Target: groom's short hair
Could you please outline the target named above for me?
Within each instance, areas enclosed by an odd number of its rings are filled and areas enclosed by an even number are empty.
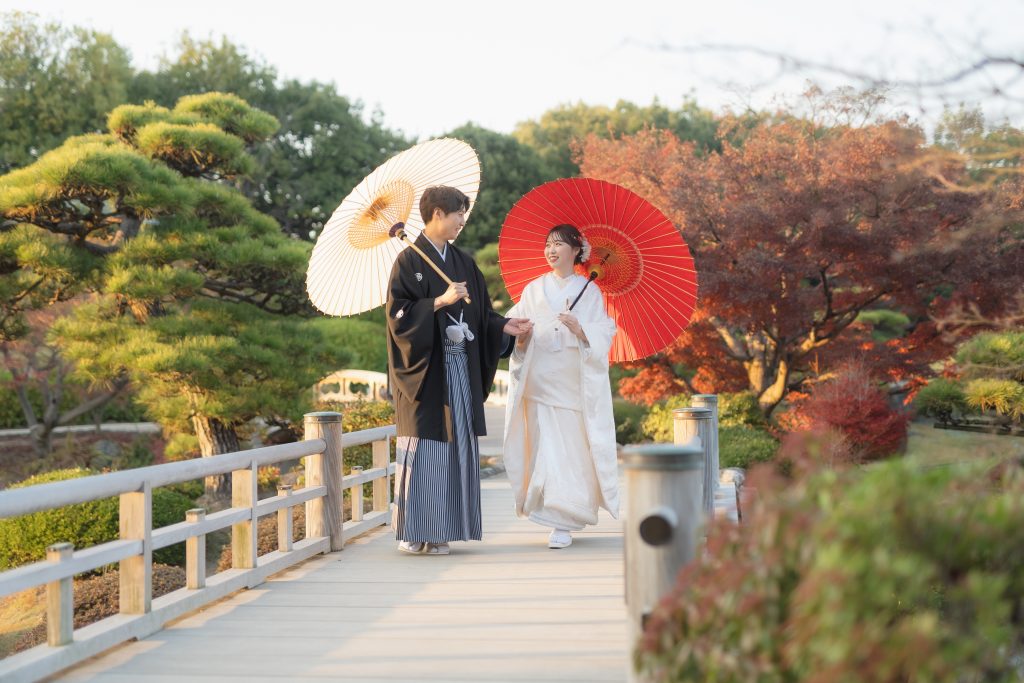
[[[439,209],[446,215],[461,209],[470,210],[470,198],[460,190],[449,186],[435,186],[428,188],[424,191],[419,204],[420,214],[424,224],[428,223],[432,220],[435,209]]]

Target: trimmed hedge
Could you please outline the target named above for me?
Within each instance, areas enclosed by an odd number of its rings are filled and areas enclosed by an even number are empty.
[[[360,401],[351,403],[323,402],[317,404],[315,411],[335,411],[342,414],[342,425],[345,433],[390,425],[395,423],[394,409],[392,403],[385,401]],[[344,474],[350,474],[352,466],[361,466],[365,469],[370,469],[372,465],[372,447],[368,444],[344,449]]]
[[[618,444],[626,445],[640,442],[644,440],[643,423],[647,413],[647,407],[619,398],[614,398],[612,404],[616,433],[616,440]]]
[[[735,425],[733,426],[720,426],[719,433],[719,462],[722,469],[734,467],[746,469],[757,463],[766,462],[772,460],[778,451],[779,443],[772,435],[765,431],[746,425]]]
[[[930,381],[925,387],[921,388],[914,399],[914,403],[919,413],[933,418],[944,424],[950,424],[968,411],[967,397],[962,387],[957,383],[951,380],[943,378],[937,378]]]
[[[119,535],[119,505],[117,497],[99,500],[0,520],[0,569],[6,569],[45,559],[46,547],[55,543],[71,542],[78,550],[117,539]],[[153,491],[153,526],[158,527],[184,521],[186,511],[194,507],[193,500],[171,490],[160,488]],[[31,477],[10,487],[18,488],[98,474],[82,468],[53,471]],[[164,564],[183,566],[185,559],[184,543],[153,552],[154,561]]]

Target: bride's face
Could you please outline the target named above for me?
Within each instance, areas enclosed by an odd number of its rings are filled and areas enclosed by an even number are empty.
[[[562,274],[567,274],[572,271],[576,256],[580,251],[579,247],[575,247],[564,241],[558,234],[553,234],[548,237],[545,246],[545,256],[549,265],[555,271]]]

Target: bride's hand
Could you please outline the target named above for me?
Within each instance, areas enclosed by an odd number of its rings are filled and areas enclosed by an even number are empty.
[[[582,327],[577,317],[571,313],[561,313],[558,317],[559,321],[571,332],[577,337],[581,339],[584,337]]]

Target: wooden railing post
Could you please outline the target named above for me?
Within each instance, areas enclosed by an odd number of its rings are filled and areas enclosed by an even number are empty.
[[[330,551],[337,551],[343,549],[342,502],[342,484],[343,458],[341,442],[342,430],[341,414],[336,412],[317,412],[304,415],[305,439],[324,439],[326,446],[323,453],[306,457],[306,486],[326,486],[327,492],[324,497],[306,502],[306,534],[307,538],[330,537]]]
[[[206,534],[202,534],[190,537],[186,541],[186,588],[193,590],[204,588],[206,583]],[[186,523],[197,524],[205,521],[205,508],[195,508],[186,511]]]
[[[705,519],[702,509],[702,499],[704,456],[702,449],[693,440],[680,444],[635,445],[624,448],[622,455],[626,478],[626,499],[624,549],[624,574],[629,634],[627,643],[636,643],[642,634],[647,620],[659,602],[675,585],[680,569],[696,557],[699,538],[699,530]],[[650,683],[656,680],[650,675],[639,675],[630,664],[628,681]]]
[[[360,484],[350,488],[350,497],[351,517],[352,521],[362,521],[363,517],[363,499],[364,485]],[[361,466],[354,466],[350,469],[352,474],[361,474],[365,469]]]
[[[146,480],[141,491],[120,494],[119,515],[119,526],[121,540],[142,540],[142,553],[119,561],[119,610],[121,614],[143,614],[151,612],[152,588],[152,491],[150,483]]]
[[[70,643],[73,638],[73,577],[67,577],[47,584],[46,593],[46,618],[47,640],[48,645],[56,647]],[[59,563],[72,559],[74,547],[71,543],[57,543],[46,548],[48,562]]]
[[[293,509],[290,505],[278,510],[277,516],[277,526],[278,550],[282,552],[289,552],[292,550],[293,538]],[[292,493],[292,485],[280,485],[277,490],[279,496],[291,497]]]
[[[255,514],[255,506],[257,502],[257,464],[252,462],[248,468],[232,471],[231,475],[232,497],[232,508],[249,508],[250,512],[249,518],[245,520],[232,525],[232,568],[239,569],[249,569],[257,567],[257,520]]]
[[[709,441],[707,449],[709,456],[708,468],[705,473],[705,481],[710,480],[713,502],[715,498],[715,493],[719,487],[720,468],[719,449],[719,419],[718,396],[714,394],[699,394],[692,396],[691,407],[707,408],[711,413],[711,424],[708,435]]]
[[[383,512],[388,510],[390,506],[390,478],[386,473],[385,476],[374,480],[372,485],[373,495],[373,511],[378,512]],[[386,438],[372,443],[372,468],[383,468],[386,472],[390,465],[390,439]]]
[[[713,518],[714,512],[714,484],[711,469],[711,441],[712,415],[710,410],[706,408],[689,407],[673,409],[674,443],[678,445],[687,444],[694,435],[699,438],[701,447],[704,454],[704,468],[702,490],[702,508],[709,519]]]

